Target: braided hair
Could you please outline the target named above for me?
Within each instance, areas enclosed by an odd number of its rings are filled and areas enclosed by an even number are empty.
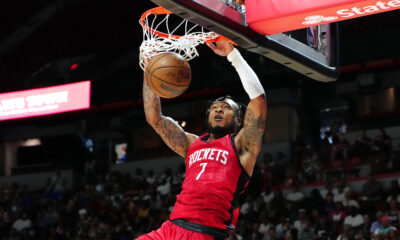
[[[239,119],[240,120],[240,124],[236,124],[235,126],[235,130],[233,134],[236,134],[243,126],[244,117],[246,110],[247,106],[243,104],[235,101],[230,95],[225,95],[227,96],[220,97],[210,102],[207,109],[206,116],[206,120],[208,124],[210,111],[212,105],[218,102],[226,102],[226,100],[230,100],[237,104],[237,108],[235,110],[235,117]]]

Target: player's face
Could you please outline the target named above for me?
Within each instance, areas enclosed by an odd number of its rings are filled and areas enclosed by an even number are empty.
[[[210,108],[210,113],[208,119],[208,127],[211,133],[226,134],[234,132],[237,120],[235,114],[236,109],[237,110],[238,106],[235,102],[227,98],[226,100],[218,102],[213,103]]]

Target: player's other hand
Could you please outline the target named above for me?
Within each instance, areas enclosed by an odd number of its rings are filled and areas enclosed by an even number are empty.
[[[226,41],[222,40],[223,41],[217,41],[215,44],[215,45],[212,43],[207,43],[207,46],[211,48],[216,54],[222,56],[227,56],[232,50],[233,52],[233,48],[232,44]]]

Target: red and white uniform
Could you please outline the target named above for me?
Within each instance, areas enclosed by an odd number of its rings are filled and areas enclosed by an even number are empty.
[[[209,134],[205,134],[197,139],[190,147],[186,159],[186,171],[181,193],[177,197],[177,201],[171,214],[170,219],[163,224],[159,229],[142,235],[135,240],[213,240],[226,238],[228,236],[221,237],[221,232],[233,228],[236,223],[239,212],[239,196],[244,190],[250,178],[243,168],[238,158],[234,145],[234,140],[231,134],[225,136],[210,142],[207,142]]]
[[[171,220],[177,219],[181,219],[219,229],[227,229],[235,226],[239,212],[239,198],[250,178],[242,166],[238,158],[234,144],[232,134],[225,135],[224,137],[208,142],[209,134],[207,133],[192,143],[186,156],[186,171],[181,193],[177,196],[177,200],[170,217]]]

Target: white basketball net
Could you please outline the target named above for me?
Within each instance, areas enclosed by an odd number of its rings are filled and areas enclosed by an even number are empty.
[[[191,60],[199,55],[196,48],[199,44],[203,44],[207,41],[217,38],[219,35],[213,32],[205,32],[203,28],[195,24],[188,26],[189,21],[185,19],[173,29],[170,29],[169,24],[169,18],[171,14],[159,15],[152,13],[148,13],[144,20],[139,20],[143,29],[143,41],[140,47],[139,63],[141,68],[145,70],[148,60],[159,54],[167,52],[173,52],[179,54],[187,61]],[[160,25],[167,29],[165,33],[168,37],[159,36],[155,34]],[[185,34],[178,38],[173,36],[177,29],[184,30]],[[165,17],[157,24],[157,18],[161,18]],[[200,27],[202,31],[198,31]]]

